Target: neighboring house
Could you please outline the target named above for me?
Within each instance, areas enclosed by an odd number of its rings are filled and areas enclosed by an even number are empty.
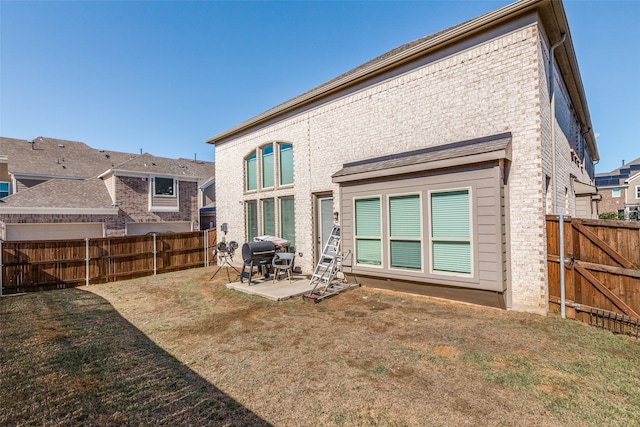
[[[640,157],[630,162],[622,165],[621,167],[610,172],[596,174],[595,182],[602,199],[600,203],[599,211],[604,214],[616,213],[619,219],[639,219],[640,203]]]
[[[594,161],[599,157],[566,16],[561,1],[523,0],[459,25],[401,46],[332,80],[207,140],[215,146],[217,187],[218,224],[227,223],[227,240],[247,241],[260,234],[275,234],[294,242],[297,265],[310,274],[335,217],[341,222],[343,252],[352,251],[343,268],[350,280],[365,285],[474,302],[498,307],[544,313],[548,308],[545,214],[576,214],[575,182],[593,186]],[[555,45],[553,62],[550,50]]]
[[[4,138],[0,138],[0,153],[6,161],[6,174],[4,178],[9,184],[9,195],[0,199],[0,214],[1,238],[5,240],[29,240],[135,235],[152,232],[185,231],[197,230],[200,226],[200,209],[206,199],[203,194],[208,194],[210,204],[215,205],[213,187],[214,163],[184,159],[172,159],[157,157],[146,153],[140,155],[92,149],[82,142],[66,141],[40,137],[32,141]]]

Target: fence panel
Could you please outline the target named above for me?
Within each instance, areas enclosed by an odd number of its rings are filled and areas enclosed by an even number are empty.
[[[569,217],[565,219],[564,247],[565,267],[565,291],[567,314],[586,322],[593,323],[594,316],[621,319],[621,324],[637,324],[640,314],[640,224],[628,222],[578,219]],[[550,303],[559,305],[560,301],[559,226],[558,216],[547,216],[547,259]]]
[[[154,235],[102,238],[96,239],[37,241],[28,241],[2,242],[2,265],[0,269],[2,288],[2,294],[25,292],[78,286],[87,283],[87,243],[88,245],[88,282],[94,284],[120,280],[171,271],[202,266],[213,261],[210,249],[216,242],[216,230],[195,232],[160,234],[155,235],[155,266],[154,262]]]

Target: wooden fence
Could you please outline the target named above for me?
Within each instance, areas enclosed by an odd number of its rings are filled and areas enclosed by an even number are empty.
[[[69,240],[25,241],[0,241],[0,295],[5,294],[63,288],[108,282],[190,268],[206,266],[213,261],[210,249],[216,244],[216,230],[208,230],[198,232],[155,234],[138,236]]]
[[[591,220],[564,217],[565,305],[568,317],[575,317],[583,321],[612,329],[630,327],[637,335],[640,318],[640,223],[619,221]],[[559,216],[547,216],[546,224],[547,234],[547,259],[549,283],[549,303],[560,306],[560,277]]]

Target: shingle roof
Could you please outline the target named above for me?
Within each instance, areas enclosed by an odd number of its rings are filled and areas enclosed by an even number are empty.
[[[59,208],[82,208],[86,209],[99,208],[107,208],[112,206],[112,201],[105,184],[101,179],[95,178],[83,180],[60,178],[62,179],[52,179],[4,198],[0,200],[0,206],[15,207],[36,207]]]
[[[638,172],[640,172],[640,158],[638,158],[625,164],[620,167],[609,172],[599,173],[595,175],[595,182],[597,186],[603,186],[601,187],[610,186],[623,185],[628,178],[634,175]]]
[[[387,170],[414,165],[433,165],[444,164],[440,161],[457,159],[464,163],[464,158],[502,151],[508,156],[508,151],[511,140],[511,132],[497,135],[416,150],[385,156],[344,164],[342,169],[335,173],[331,178],[336,178]],[[425,166],[424,169],[429,169],[429,166]]]
[[[72,141],[42,137],[38,137],[31,141],[4,137],[0,137],[0,155],[6,155],[9,173],[21,175],[35,175],[88,178],[99,174],[110,168],[131,158],[134,154],[94,149],[82,142]]]
[[[187,177],[198,178],[198,182],[202,183],[214,176],[214,162],[197,161],[183,158],[176,159],[172,159],[154,156],[145,152],[144,154],[136,156],[121,163],[116,165],[110,169],[114,171],[123,171],[136,172],[148,174],[167,175],[179,177],[182,176]]]

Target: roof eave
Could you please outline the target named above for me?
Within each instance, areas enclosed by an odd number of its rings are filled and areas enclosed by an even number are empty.
[[[321,85],[307,93],[292,99],[214,136],[206,140],[206,143],[215,144],[220,143],[242,132],[276,117],[318,100],[338,91],[379,74],[391,68],[396,67],[430,51],[477,32],[488,26],[492,26],[513,16],[524,12],[545,3],[552,2],[548,0],[522,0],[493,11],[454,27],[436,36],[378,62],[330,83]]]

